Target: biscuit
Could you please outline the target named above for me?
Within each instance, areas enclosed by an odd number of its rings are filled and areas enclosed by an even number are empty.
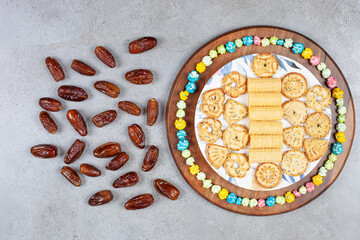
[[[225,129],[225,130],[223,134],[223,139],[224,145],[230,149],[230,150],[237,151],[245,148],[249,141],[249,136],[248,131],[246,127],[238,124],[234,124]]]
[[[278,93],[250,93],[248,97],[248,102],[250,107],[254,107],[258,106],[260,107],[273,106],[281,106],[282,102],[282,96],[280,92]]]
[[[305,136],[305,128],[302,126],[296,126],[294,127],[290,127],[283,130],[283,135],[284,143],[292,148],[299,150],[302,148]]]
[[[298,73],[288,73],[282,78],[281,83],[281,91],[284,96],[290,99],[296,99],[302,97],[306,92],[308,87],[307,82],[304,76]]]
[[[248,108],[245,106],[232,99],[228,99],[225,105],[224,116],[225,119],[228,123],[230,125],[234,124],[238,122],[244,118],[248,115]]]
[[[302,101],[296,100],[291,100],[287,101],[282,104],[283,116],[288,122],[294,126],[299,125],[305,123],[305,122],[307,115],[307,110],[306,106]]]
[[[249,110],[249,117],[250,121],[272,121],[281,120],[283,115],[282,107],[280,106],[276,107],[250,107]]]
[[[245,177],[247,172],[250,168],[250,164],[249,164],[248,160],[244,154],[232,153],[230,153],[228,157],[225,161],[223,165],[226,170],[228,175],[233,178],[241,178]]]
[[[258,166],[255,171],[255,179],[258,184],[263,187],[269,189],[273,188],[279,185],[282,179],[282,173],[280,168],[277,164],[268,162],[270,163],[263,163]]]
[[[286,174],[290,176],[299,176],[305,173],[308,167],[308,160],[304,153],[300,151],[296,150],[291,150],[284,153],[282,160],[280,164],[282,171]]]
[[[245,76],[236,71],[233,71],[226,75],[222,78],[222,88],[223,92],[233,98],[236,98],[245,93],[247,89],[247,80]]]
[[[282,122],[280,121],[250,121],[249,124],[249,133],[250,135],[257,134],[271,134],[276,135],[283,134],[283,129]]]
[[[315,161],[319,159],[326,153],[327,149],[328,142],[327,140],[319,139],[312,139],[308,138],[304,140],[304,147],[305,153],[309,161],[311,162]]]
[[[282,152],[281,148],[273,149],[251,149],[250,147],[249,152],[249,161],[250,163],[254,163],[271,162],[278,163],[281,161],[282,157]]]
[[[221,116],[224,110],[224,106],[223,106],[225,99],[225,95],[223,91],[219,88],[218,89],[214,89],[207,91],[202,94],[201,98],[203,102],[200,107],[201,111],[207,115],[214,118],[217,118]]]
[[[321,112],[314,112],[308,116],[305,122],[305,130],[308,135],[314,138],[325,138],[331,129],[331,121],[329,117],[325,114]]]
[[[250,148],[256,149],[265,148],[282,148],[283,144],[283,136],[282,134],[280,135],[250,135]]]
[[[281,79],[279,78],[248,78],[247,83],[247,89],[249,93],[257,93],[274,92],[276,93],[281,92]]]
[[[252,62],[252,69],[254,73],[258,76],[262,78],[266,78],[270,77],[275,74],[278,69],[279,66],[277,58],[273,55],[265,52],[266,53],[260,53],[254,57],[253,61]]]
[[[203,121],[199,123],[198,128],[199,136],[200,140],[204,141],[208,143],[215,143],[218,139],[222,137],[222,125],[220,121],[216,119],[210,117],[206,117]]]
[[[332,101],[331,98],[331,94],[330,90],[319,85],[316,85],[307,91],[306,96],[306,106],[318,112],[322,112],[323,111],[330,106]]]
[[[229,154],[229,150],[226,147],[214,144],[207,144],[206,149],[206,153],[207,159],[210,163],[211,165],[217,169],[219,169],[223,164],[227,158]]]

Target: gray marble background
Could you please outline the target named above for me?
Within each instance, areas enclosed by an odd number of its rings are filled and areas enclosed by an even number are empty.
[[[359,162],[360,144],[357,135],[347,163],[338,179],[331,188],[314,201],[298,210],[277,216],[257,217],[238,215],[219,208],[207,202],[192,190],[180,175],[168,150],[164,120],[166,102],[171,85],[178,71],[188,57],[203,44],[222,33],[244,26],[265,24],[289,28],[304,34],[320,44],[335,60],[343,72],[351,88],[355,104],[360,103],[360,81],[359,46],[360,0],[344,1],[230,1],[111,1],[27,1],[1,0],[0,5],[0,94],[1,98],[0,105],[0,239],[224,239],[288,239],[356,239],[360,233],[360,193]],[[89,92],[89,99],[81,103],[62,101],[65,109],[78,108],[89,123],[89,135],[85,138],[87,149],[82,158],[72,165],[77,168],[84,161],[103,169],[103,176],[96,178],[83,177],[83,185],[79,188],[72,187],[60,174],[63,154],[78,135],[67,122],[65,110],[52,114],[59,125],[59,132],[54,135],[48,134],[42,127],[38,119],[40,110],[38,99],[45,96],[57,97],[57,88],[62,84],[72,84],[81,86]],[[121,112],[115,122],[102,129],[95,128],[90,121],[92,116],[104,110],[117,109],[118,100],[131,100],[145,108],[147,100],[155,96],[161,104],[161,115],[155,127],[144,127],[148,144],[155,144],[161,149],[157,166],[151,172],[145,173],[139,170],[146,150],[138,150],[128,141],[127,126],[134,123],[145,126],[145,116],[138,117],[127,115]],[[90,154],[93,148],[107,141],[118,141],[132,159],[118,172],[105,171],[104,167],[108,160],[96,159]],[[130,170],[138,170],[141,180],[137,185],[129,188],[113,190],[115,198],[111,203],[100,207],[88,207],[87,200],[94,192],[106,188],[112,189],[111,184],[114,179]],[[128,42],[146,35],[152,35],[160,41],[157,48],[140,55],[130,55],[127,50]],[[182,191],[179,199],[174,202],[158,195],[152,186],[152,181],[157,178],[164,178],[175,184]],[[154,82],[148,86],[135,86],[124,80],[124,73],[135,68],[148,68],[154,72]],[[145,192],[153,193],[156,202],[149,208],[139,211],[126,211],[123,206],[127,199]],[[59,146],[60,154],[56,159],[36,159],[29,154],[30,147],[39,143],[52,143]],[[117,100],[111,99],[95,91],[91,85],[97,80],[108,80],[118,83],[122,92]],[[65,68],[66,78],[62,83],[54,83],[45,66],[44,60],[47,56],[55,56]],[[98,44],[110,48],[119,63],[115,69],[106,68],[95,56],[92,51]],[[93,77],[83,77],[69,68],[73,58],[84,60],[99,72]],[[360,108],[356,110],[358,123]]]

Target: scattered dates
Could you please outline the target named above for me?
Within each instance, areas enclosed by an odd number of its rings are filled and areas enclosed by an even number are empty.
[[[78,101],[83,101],[87,99],[88,97],[88,95],[85,90],[82,89],[82,88],[70,85],[64,85],[58,88],[58,96],[66,100],[80,102]]]
[[[107,49],[102,46],[99,46],[95,48],[94,52],[97,57],[105,64],[106,64],[108,67],[113,68],[117,65],[116,64],[115,60],[113,56]]]
[[[131,54],[135,54],[142,53],[142,52],[147,51],[153,48],[157,45],[157,40],[153,37],[144,37],[134,41],[129,44],[129,51]]]
[[[86,143],[78,139],[75,140],[75,141],[70,147],[67,151],[64,157],[64,163],[69,164],[73,163],[76,160],[80,158],[84,151],[86,144]]]
[[[153,145],[151,146],[150,146],[146,154],[143,162],[142,169],[144,172],[148,172],[149,171],[156,165],[158,158],[159,153],[159,149],[155,146]]]
[[[171,200],[176,200],[180,194],[180,191],[174,186],[170,183],[164,180],[160,179],[156,179],[155,181],[154,179],[154,186],[157,192],[162,195],[170,199]]]
[[[138,174],[137,173],[132,171],[133,172],[129,172],[121,176],[113,182],[113,187],[115,188],[119,188],[131,186],[135,185],[139,180]]]
[[[88,132],[87,130],[87,126],[81,114],[76,109],[72,109],[67,112],[67,118],[70,123],[77,132],[82,136],[86,136]]]
[[[60,111],[62,109],[62,105],[61,102],[55,99],[51,98],[41,98],[39,101],[39,105],[45,110],[49,111],[54,112]]]
[[[137,196],[127,201],[124,206],[127,210],[133,210],[142,209],[148,207],[153,204],[154,200],[153,196],[150,194],[144,194]]]
[[[125,79],[130,82],[134,84],[140,85],[147,84],[151,83],[153,80],[153,75],[151,71],[150,70],[142,69],[137,69],[130,71],[125,74]]]
[[[110,202],[114,198],[112,192],[109,190],[104,190],[100,191],[91,196],[88,202],[89,205],[92,206],[97,206],[105,204]]]
[[[117,116],[117,112],[114,110],[109,110],[98,114],[92,118],[92,122],[96,125],[95,126],[100,128],[108,124],[109,124],[115,120]]]
[[[70,182],[75,186],[77,187],[81,185],[81,181],[80,177],[76,171],[70,167],[66,166],[64,166],[61,170],[61,174]]]
[[[137,148],[144,149],[145,147],[145,135],[142,129],[139,125],[135,124],[134,124],[128,127],[128,133],[131,140]]]
[[[139,116],[140,116],[141,112],[141,108],[134,103],[129,101],[120,101],[118,104],[119,109],[120,109],[132,115]]]
[[[90,177],[97,177],[101,175],[101,171],[95,167],[89,164],[88,164],[85,163],[80,165],[79,171],[83,174]]]
[[[48,144],[39,144],[39,145],[32,146],[30,150],[31,154],[38,158],[53,158],[57,156],[58,152],[58,150],[56,146]]]
[[[147,106],[147,125],[150,126],[154,125],[157,119],[159,110],[158,107],[158,103],[155,98],[153,98],[149,100]]]
[[[49,133],[54,134],[56,133],[58,129],[57,125],[53,119],[51,117],[46,111],[41,111],[39,115],[40,120],[43,126]]]
[[[105,158],[112,157],[120,153],[121,151],[121,147],[119,143],[113,142],[108,142],[98,147],[93,151],[93,155],[98,158]]]
[[[65,77],[64,71],[63,70],[61,66],[56,59],[49,57],[47,57],[45,61],[47,67],[52,76],[56,82],[63,80]]]
[[[88,76],[94,76],[96,72],[93,68],[83,62],[76,59],[74,59],[71,65],[71,68],[77,72],[83,75]]]
[[[113,159],[107,164],[106,169],[114,171],[117,170],[127,163],[128,159],[129,161],[129,157],[125,152],[121,152]]]
[[[114,84],[107,81],[97,81],[96,83],[95,81],[94,88],[96,89],[102,93],[108,96],[113,98],[117,98],[120,93],[120,91],[119,87]]]

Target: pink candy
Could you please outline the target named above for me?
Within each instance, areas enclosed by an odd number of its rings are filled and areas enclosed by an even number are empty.
[[[335,77],[331,76],[327,78],[327,86],[332,89],[337,87],[337,79]]]
[[[315,190],[315,186],[313,182],[309,182],[305,184],[306,189],[307,187],[307,192],[311,192]]]
[[[260,37],[258,36],[254,36],[254,40],[253,38],[254,41],[254,45],[260,45],[261,41]]]
[[[312,57],[311,55],[310,61],[311,65],[316,66],[320,63],[320,57],[319,56],[313,55]]]
[[[258,206],[260,207],[264,207],[265,205],[265,200],[263,199],[258,199]]]
[[[295,197],[300,197],[302,195],[299,191],[295,190],[294,189],[293,193]]]

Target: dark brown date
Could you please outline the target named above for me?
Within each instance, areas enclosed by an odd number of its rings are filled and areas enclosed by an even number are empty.
[[[66,166],[64,166],[61,170],[61,174],[70,182],[75,186],[77,187],[81,185],[81,181],[80,177],[76,171],[70,167]]]
[[[80,61],[76,59],[74,59],[71,65],[71,68],[77,72],[83,75],[90,76],[94,76],[96,72],[93,68],[83,62]]]
[[[45,110],[49,111],[54,112],[60,111],[62,109],[62,105],[61,102],[55,99],[51,98],[41,98],[39,101],[39,105]]]
[[[158,159],[159,151],[159,150],[156,146],[152,145],[153,146],[150,146],[146,154],[143,162],[142,169],[145,172],[150,171],[156,164]]]
[[[58,88],[58,96],[66,100],[73,101],[77,101],[77,102],[86,100],[88,97],[88,93],[87,95],[86,91],[79,87],[68,85],[64,85]]]
[[[115,188],[119,188],[131,186],[135,185],[139,180],[139,178],[136,172],[129,172],[121,176],[113,182],[113,187]]]
[[[134,54],[143,53],[141,52],[147,51],[153,48],[157,45],[157,40],[153,37],[144,37],[134,41],[129,44],[129,53]]]
[[[153,204],[154,200],[153,196],[150,194],[144,194],[137,196],[127,201],[124,206],[127,210],[133,210],[142,209],[148,207]]]
[[[119,143],[113,142],[108,142],[98,147],[93,151],[93,155],[98,158],[105,158],[112,157],[120,153],[121,151],[121,147]]]
[[[155,181],[154,179],[154,186],[157,192],[162,195],[170,199],[171,200],[176,200],[180,194],[180,191],[174,186],[170,183],[164,180],[160,179],[156,179]]]
[[[94,52],[97,57],[105,64],[111,68],[114,68],[116,64],[113,55],[105,48],[101,46],[99,46],[95,48]]]
[[[116,170],[117,170],[127,163],[128,159],[129,161],[129,156],[124,152],[122,152],[118,155],[107,164],[106,169],[115,171]]]
[[[67,112],[67,118],[70,123],[77,132],[82,136],[86,136],[88,132],[87,130],[87,126],[81,114],[76,109],[72,109]]]
[[[33,155],[38,158],[53,158],[57,156],[58,152],[58,151],[57,147],[52,145],[46,144],[41,144],[39,145],[33,146],[30,151],[32,154]]]
[[[108,124],[109,124],[115,120],[117,116],[117,112],[114,110],[109,110],[98,114],[92,118],[92,122],[96,125],[95,126],[100,128]]]
[[[45,61],[47,67],[52,76],[56,82],[57,82],[64,79],[65,77],[64,71],[63,70],[61,66],[56,59],[49,57],[47,57]]]
[[[101,171],[95,167],[89,164],[88,164],[85,163],[80,165],[79,171],[83,174],[90,177],[97,177],[101,175]]]
[[[158,103],[155,98],[153,98],[149,100],[147,106],[147,125],[150,126],[154,125],[157,119],[159,110],[158,107]]]
[[[100,191],[91,196],[91,197],[88,202],[89,205],[92,206],[97,206],[105,204],[110,202],[114,198],[112,192],[109,190],[103,190],[101,191]]]
[[[150,70],[142,69],[136,69],[126,73],[125,78],[131,83],[140,85],[147,84],[151,83],[153,80],[153,75],[151,71]]]
[[[40,120],[43,126],[49,133],[54,134],[56,133],[58,129],[57,125],[53,119],[51,117],[46,111],[41,111],[39,115]]]
[[[69,164],[73,163],[75,160],[79,159],[84,151],[86,144],[86,143],[78,139],[75,140],[75,141],[70,147],[67,151],[64,157],[64,163]]]
[[[114,84],[107,81],[98,81],[94,83],[94,88],[110,97],[115,98],[120,94],[120,90],[119,87]]]
[[[142,129],[139,125],[135,124],[134,124],[128,127],[128,133],[131,140],[137,148],[144,149],[145,147],[145,135]]]
[[[139,116],[140,116],[141,112],[141,108],[136,105],[135,103],[128,101],[120,101],[118,104],[119,109],[120,109],[132,115]]]

